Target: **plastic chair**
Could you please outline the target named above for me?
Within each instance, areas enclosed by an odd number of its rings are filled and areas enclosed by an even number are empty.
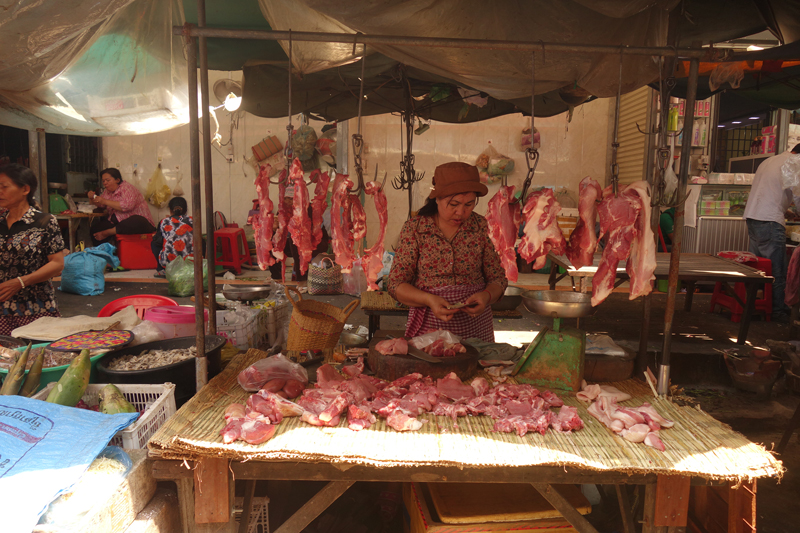
[[[230,267],[234,270],[236,274],[241,274],[241,264],[246,263],[253,266],[244,230],[240,228],[233,228],[227,227],[214,231],[214,237],[216,245],[216,250],[221,251],[222,255],[221,259],[217,260],[217,264],[226,267]]]
[[[128,306],[134,306],[137,315],[140,319],[144,318],[145,311],[153,307],[166,306],[178,306],[178,303],[172,299],[164,296],[143,294],[143,295],[127,296],[114,300],[103,307],[98,313],[97,317],[109,317]]]
[[[718,305],[731,311],[731,321],[737,323],[741,321],[743,309],[736,299],[724,292],[721,282],[717,282],[711,299],[710,309],[710,313],[714,312],[717,305]],[[765,284],[763,290],[763,294],[762,298],[757,298],[755,302],[755,310],[764,313],[766,321],[771,321],[772,309],[772,284]],[[757,258],[757,261],[748,261],[741,263],[764,272],[768,276],[772,276],[771,261],[765,258]],[[744,303],[746,299],[746,291],[744,283],[738,282],[734,284],[734,292]]]

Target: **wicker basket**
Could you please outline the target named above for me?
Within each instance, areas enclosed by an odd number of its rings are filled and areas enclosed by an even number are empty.
[[[321,262],[327,261],[331,264],[329,268],[317,267],[313,263],[309,265],[308,283],[307,284],[309,294],[318,295],[331,295],[342,294],[343,284],[343,278],[340,266],[335,264],[329,257],[324,257]]]
[[[287,289],[286,294],[294,308],[290,320],[287,347],[288,351],[320,350],[331,349],[337,345],[346,320],[359,304],[361,300],[355,300],[351,302],[343,309],[327,303],[310,300],[303,300],[302,296],[296,288],[287,286],[286,288],[295,291],[298,296],[297,300],[293,299]]]

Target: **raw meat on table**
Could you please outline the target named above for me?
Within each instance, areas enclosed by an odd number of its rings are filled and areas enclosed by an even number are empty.
[[[376,211],[378,216],[379,224],[379,229],[377,238],[371,247],[365,250],[362,259],[362,266],[366,275],[369,290],[378,290],[377,279],[378,281],[378,275],[383,268],[384,240],[388,221],[388,206],[386,197],[379,182],[374,181],[366,184],[365,189],[366,194],[373,196]]]
[[[519,228],[522,218],[519,203],[514,200],[514,186],[501,186],[498,191],[488,203],[486,218],[489,229],[489,235],[499,256],[507,277],[509,281],[514,282],[518,281],[518,273],[515,246]]]
[[[408,344],[405,338],[397,338],[395,339],[389,339],[379,342],[375,345],[375,349],[380,353],[384,355],[388,355],[399,354],[404,355],[408,353]]]
[[[557,217],[561,207],[550,188],[545,188],[528,195],[522,215],[525,223],[524,232],[519,248],[519,254],[527,263],[532,263],[535,270],[545,267],[548,253],[552,252],[557,255],[563,254],[566,247],[566,242],[562,232],[557,222]]]
[[[595,230],[597,215],[597,201],[602,198],[602,189],[599,183],[592,178],[587,176],[580,182],[579,191],[579,219],[575,229],[571,234],[566,250],[567,257],[576,269],[593,265],[593,256],[597,246],[597,236]]]
[[[291,166],[289,177],[294,183],[293,211],[288,228],[298,252],[300,274],[306,274],[314,249],[312,245],[312,230],[311,221],[308,214],[309,203],[309,194],[304,179],[302,165],[299,159],[295,159]]]
[[[257,261],[260,269],[265,270],[270,266],[274,265],[275,259],[272,253],[273,245],[272,241],[274,216],[273,211],[273,204],[269,196],[269,181],[270,165],[261,165],[258,175],[255,181],[256,188],[259,201],[259,212],[255,215],[253,224],[255,245],[257,254]]]
[[[316,249],[321,242],[323,237],[323,215],[327,208],[327,195],[330,182],[330,176],[328,172],[321,172],[315,169],[310,176],[310,181],[315,184],[314,197],[312,201],[312,223],[313,231],[311,243],[312,249]]]
[[[352,268],[355,257],[353,248],[354,244],[351,225],[351,215],[349,190],[353,185],[347,175],[337,174],[334,180],[331,213],[331,239],[336,263],[340,265],[343,273],[348,273]]]

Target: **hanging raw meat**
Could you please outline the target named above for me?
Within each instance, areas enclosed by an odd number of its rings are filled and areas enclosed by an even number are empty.
[[[520,256],[528,263],[532,263],[535,270],[543,268],[546,263],[546,257],[549,252],[559,255],[564,254],[566,243],[563,234],[557,223],[557,217],[561,207],[552,190],[548,188],[529,194],[522,215],[525,222],[524,232],[519,249]]]
[[[286,168],[281,173],[279,179],[279,195],[278,193],[279,203],[277,216],[278,222],[278,227],[273,236],[273,246],[272,253],[277,261],[283,262],[285,258],[284,251],[288,234],[288,226],[291,216],[291,212],[286,206],[284,201],[286,193],[287,184],[286,179]]]
[[[638,194],[632,190],[624,189],[615,197],[608,187],[604,192],[604,198],[598,207],[601,229],[601,237],[607,235],[607,241],[596,273],[592,280],[592,296],[591,303],[594,307],[605,300],[614,288],[617,267],[620,260],[628,259],[633,242],[636,237],[636,221],[642,208],[640,199]]]
[[[308,214],[309,203],[309,194],[304,179],[302,165],[299,159],[294,159],[290,170],[289,177],[294,186],[293,208],[292,217],[289,223],[288,228],[298,252],[300,274],[306,274],[314,248],[312,244],[312,230],[311,221]]]
[[[580,182],[579,191],[579,220],[575,229],[572,233],[566,251],[567,257],[576,269],[593,265],[593,256],[597,246],[597,237],[595,231],[595,225],[597,218],[597,200],[602,198],[602,189],[597,181],[587,176]]]
[[[347,175],[337,174],[334,180],[331,213],[331,230],[332,245],[336,263],[342,267],[342,272],[349,273],[355,259],[353,248],[352,229],[349,190],[353,185]]]
[[[383,267],[384,241],[386,229],[388,221],[388,205],[386,197],[382,190],[381,185],[377,182],[373,181],[366,184],[365,188],[366,194],[374,196],[373,197],[379,221],[379,230],[377,238],[372,247],[364,251],[362,262],[362,266],[365,272],[369,290],[378,290],[377,280],[379,274]]]
[[[630,285],[629,300],[649,294],[652,290],[652,285],[651,281],[655,279],[654,274],[657,265],[656,260],[656,251],[655,236],[650,224],[651,212],[649,186],[646,181],[637,181],[627,186],[625,192],[637,197],[640,208],[635,224],[636,232],[632,245],[630,257],[625,267],[630,279]]]
[[[515,283],[518,279],[515,245],[521,220],[521,213],[517,202],[512,203],[515,186],[502,186],[488,203],[486,218],[489,228],[489,235],[497,251],[506,274],[508,280]]]
[[[350,195],[350,202],[352,218],[352,231],[355,248],[360,250],[367,232],[366,223],[366,213],[358,195]]]
[[[310,181],[316,184],[314,193],[315,195],[312,201],[312,221],[313,231],[311,243],[315,250],[322,240],[323,235],[322,231],[323,215],[327,207],[327,196],[330,179],[330,175],[326,172],[323,173],[318,170],[314,170],[310,177]]]
[[[275,260],[272,254],[272,234],[274,217],[273,210],[273,204],[269,196],[269,181],[270,165],[262,165],[255,181],[259,203],[259,212],[255,215],[253,224],[255,244],[257,253],[257,260],[261,270],[266,270],[269,266],[274,265]]]

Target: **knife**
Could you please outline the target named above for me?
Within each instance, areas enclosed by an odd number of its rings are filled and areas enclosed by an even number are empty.
[[[425,352],[408,344],[408,355],[417,358],[426,362],[438,364],[441,363],[441,359],[436,357],[432,356]],[[390,339],[395,339],[390,335],[385,338]]]

